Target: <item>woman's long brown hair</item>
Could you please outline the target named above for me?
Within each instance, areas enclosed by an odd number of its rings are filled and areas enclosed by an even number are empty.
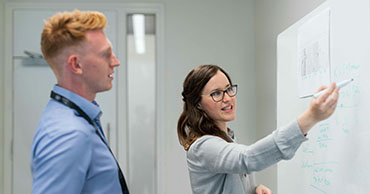
[[[201,93],[203,89],[210,79],[219,71],[225,74],[231,85],[232,85],[231,79],[227,73],[223,69],[216,65],[201,65],[192,70],[186,77],[183,86],[183,90],[182,94],[184,103],[183,111],[180,116],[178,120],[177,130],[179,141],[186,151],[190,148],[191,144],[198,138],[204,135],[212,135],[220,137],[228,142],[233,142],[228,135],[218,127],[213,119],[207,115],[205,111],[201,110],[198,105],[201,99]]]

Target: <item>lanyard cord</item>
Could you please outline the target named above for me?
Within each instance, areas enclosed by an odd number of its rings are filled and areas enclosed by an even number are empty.
[[[61,103],[66,106],[75,110],[87,121],[95,128],[95,131],[96,133],[107,147],[111,153],[117,165],[119,173],[119,179],[122,191],[123,194],[129,194],[128,188],[119,164],[116,159],[108,144],[104,141],[104,139],[100,133],[96,125],[86,113],[78,106],[67,98],[58,94],[53,91],[51,91],[50,97],[55,100]]]

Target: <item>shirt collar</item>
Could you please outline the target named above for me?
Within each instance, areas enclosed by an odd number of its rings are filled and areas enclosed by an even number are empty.
[[[92,119],[92,120],[99,119],[102,114],[102,112],[99,106],[96,102],[96,101],[91,102],[75,93],[71,92],[71,91],[56,85],[55,85],[53,89],[54,92],[70,100],[70,101],[74,103]]]
[[[229,128],[227,128],[228,133],[227,133],[229,137],[233,140],[235,140],[234,131]]]

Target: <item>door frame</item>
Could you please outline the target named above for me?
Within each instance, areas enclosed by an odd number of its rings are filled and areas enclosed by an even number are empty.
[[[164,172],[164,141],[165,137],[164,126],[164,59],[164,8],[163,4],[155,3],[91,3],[87,4],[81,3],[59,3],[39,2],[37,3],[5,3],[4,44],[3,86],[4,84],[3,115],[4,126],[2,137],[0,132],[0,138],[4,139],[3,146],[4,146],[0,158],[3,162],[3,175],[2,173],[3,180],[1,184],[3,188],[0,193],[12,193],[13,183],[13,127],[14,104],[13,97],[14,93],[13,86],[13,75],[14,71],[13,66],[13,11],[17,9],[24,9],[71,10],[74,8],[84,10],[88,9],[93,10],[104,10],[115,11],[117,14],[117,57],[126,60],[121,60],[121,65],[120,70],[117,70],[117,104],[118,108],[117,117],[117,159],[124,171],[128,173],[128,136],[127,97],[126,93],[127,89],[127,74],[126,39],[127,35],[126,28],[126,15],[134,13],[148,13],[156,15],[156,82],[155,127],[155,131],[156,135],[155,140],[155,171],[157,179],[155,186],[155,193],[165,193]]]

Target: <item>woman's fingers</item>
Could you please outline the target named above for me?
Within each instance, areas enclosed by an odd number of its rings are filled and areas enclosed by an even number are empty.
[[[261,184],[256,188],[256,194],[273,194],[271,190],[265,186]]]
[[[338,100],[339,94],[339,88],[334,85],[336,84],[331,84],[327,91],[326,91],[321,95],[317,98],[312,98],[310,105],[307,110],[300,115],[297,119],[298,124],[303,134],[307,134],[308,131],[318,122],[326,119],[331,116],[334,112],[336,108]],[[321,89],[323,88],[325,87],[321,87]]]
[[[333,93],[336,87],[336,84],[334,83],[332,83],[329,88],[328,87],[326,92],[325,92],[317,98],[318,102],[320,103],[325,102],[328,97]],[[322,85],[320,88],[323,87]]]
[[[312,103],[311,106],[313,115],[320,121],[325,119],[329,117],[334,111],[336,107],[338,99],[339,88],[337,87],[336,87],[335,83],[332,83],[326,92],[325,92],[320,96],[316,99],[314,98]]]
[[[328,87],[323,85],[321,86],[320,87],[315,93],[317,93],[327,88]]]
[[[332,110],[331,112],[335,112],[334,111],[336,107],[338,102],[339,88],[336,88],[333,92],[327,99],[325,103],[325,108],[329,110],[329,111]]]

